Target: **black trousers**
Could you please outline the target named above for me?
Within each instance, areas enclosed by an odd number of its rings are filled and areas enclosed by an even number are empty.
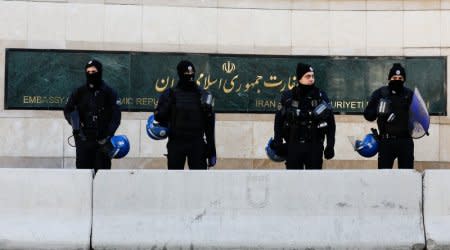
[[[398,169],[414,169],[414,144],[412,138],[396,138],[394,139],[380,139],[378,158],[378,169],[388,169],[393,168],[394,159],[398,158]]]
[[[100,146],[95,139],[91,139],[81,140],[78,136],[75,140],[76,144],[76,165],[77,169],[94,169],[96,173],[100,169],[111,169],[111,159],[102,151]]]
[[[168,162],[168,170],[180,170],[184,169],[185,162],[187,157],[188,165],[189,169],[196,170],[207,170],[206,153],[206,144],[202,136],[199,138],[170,138],[167,144],[168,156],[167,154]]]
[[[303,143],[298,141],[289,143],[288,147],[288,151],[286,163],[286,167],[288,170],[309,169],[322,169],[323,159],[323,154],[324,148],[322,142],[309,142]]]

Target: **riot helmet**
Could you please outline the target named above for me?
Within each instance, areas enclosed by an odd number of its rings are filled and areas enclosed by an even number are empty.
[[[110,140],[110,141],[112,145],[112,149],[109,154],[110,157],[113,158],[117,158],[117,159],[125,157],[128,153],[130,149],[130,145],[127,136],[123,135],[114,135]]]
[[[152,139],[157,140],[161,140],[167,138],[168,136],[169,129],[160,125],[159,122],[156,121],[154,117],[154,114],[151,114],[148,119],[147,121],[146,128],[147,135]]]
[[[375,137],[374,134],[370,133],[364,137],[362,141],[360,140],[356,140],[354,144],[354,150],[358,152],[361,156],[368,158],[372,157],[378,153],[378,142]]]

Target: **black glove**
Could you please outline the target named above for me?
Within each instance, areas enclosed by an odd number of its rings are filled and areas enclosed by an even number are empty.
[[[208,167],[213,167],[215,166],[217,161],[217,157],[214,155],[211,156],[207,158],[207,163]]]
[[[334,149],[335,148],[331,147],[327,146],[324,151],[324,155],[325,159],[327,159],[328,160],[333,158],[335,154]]]
[[[105,145],[108,141],[109,138],[103,138],[101,139],[97,139],[97,143],[100,145]]]
[[[113,157],[113,152],[114,154],[113,150],[114,148],[111,142],[109,141],[104,144],[100,146],[100,151],[106,155],[111,158]]]
[[[99,145],[103,145],[104,144],[108,141],[110,141],[110,138],[114,135],[109,135],[104,132],[101,132],[99,131],[96,137],[96,140]]]
[[[371,131],[377,141],[381,140],[380,139],[380,136],[378,130],[374,128],[371,128]]]
[[[283,143],[282,140],[277,139],[273,139],[270,145],[269,144],[270,148],[271,148],[276,152],[278,153]]]
[[[215,166],[217,161],[216,150],[215,145],[211,144],[206,144],[206,158],[208,167],[213,167]]]
[[[109,137],[107,137],[105,138],[96,140],[99,145],[99,150],[104,153],[104,154],[109,156],[111,159],[112,157],[113,146]]]

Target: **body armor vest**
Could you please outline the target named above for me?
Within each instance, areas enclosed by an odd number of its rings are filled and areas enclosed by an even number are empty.
[[[288,134],[289,141],[314,142],[323,141],[324,134],[320,125],[322,121],[314,116],[314,110],[322,101],[320,90],[316,89],[312,89],[308,94],[297,99],[294,99],[294,97],[288,99],[285,104],[286,112],[285,127]]]
[[[81,129],[82,129],[86,136],[96,136],[98,130],[105,129],[112,115],[112,111],[110,105],[106,104],[111,102],[106,92],[101,89],[93,91],[87,88],[83,88],[77,95],[78,100],[78,104],[77,108],[79,112],[80,116],[80,121],[83,125]]]
[[[195,90],[193,91],[188,91],[176,88],[172,91],[171,102],[171,115],[170,130],[171,136],[192,137],[203,136],[205,129],[205,121],[204,112],[201,106],[200,91]]]
[[[391,93],[389,87],[385,86],[381,91],[382,97],[388,99],[391,104],[391,112],[395,114],[395,119],[389,122],[388,122],[386,117],[378,117],[377,121],[380,132],[381,136],[386,135],[402,137],[410,137],[409,126],[408,122],[409,120],[409,109],[412,99],[412,92],[404,88],[400,93],[396,94]]]

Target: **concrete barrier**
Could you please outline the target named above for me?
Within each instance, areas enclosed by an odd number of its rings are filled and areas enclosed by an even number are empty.
[[[92,171],[86,170],[40,169],[6,169],[0,169],[0,249],[89,249],[92,218]]]
[[[426,170],[424,174],[424,215],[427,249],[450,249],[450,170]]]
[[[422,175],[412,170],[393,170],[379,171],[363,170],[305,171],[190,171],[139,170],[115,170],[111,171],[99,171],[94,181],[94,196],[92,246],[96,249],[305,249],[423,249],[425,245],[422,215]]]

